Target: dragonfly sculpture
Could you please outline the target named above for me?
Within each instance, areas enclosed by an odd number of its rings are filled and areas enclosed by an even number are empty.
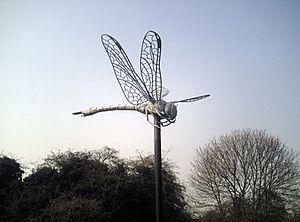
[[[72,113],[75,115],[89,116],[99,112],[118,110],[135,110],[147,115],[147,121],[154,125],[154,140],[155,162],[155,194],[156,216],[156,221],[160,222],[162,217],[162,184],[161,161],[161,130],[160,126],[167,126],[176,121],[177,111],[177,103],[190,102],[194,102],[205,98],[209,96],[209,94],[193,97],[186,99],[167,102],[163,99],[170,91],[162,86],[162,80],[160,67],[161,51],[162,44],[159,35],[153,31],[148,31],[145,36],[142,43],[140,61],[140,74],[136,73],[124,50],[118,42],[118,41],[109,35],[105,34],[101,35],[101,40],[108,55],[116,77],[124,95],[130,104],[124,105],[114,105],[94,107],[78,112]],[[153,116],[154,121],[153,123],[149,121],[149,115]]]
[[[157,127],[157,125],[149,121],[149,114],[155,115],[159,116],[161,126],[167,126],[176,121],[177,111],[177,103],[194,102],[210,96],[209,94],[193,97],[186,99],[167,102],[163,99],[170,91],[162,86],[162,80],[160,67],[161,51],[162,45],[160,36],[155,31],[148,31],[144,37],[142,44],[140,59],[140,74],[136,73],[124,50],[117,40],[110,35],[104,34],[101,36],[101,40],[108,55],[116,77],[124,95],[130,104],[124,105],[114,105],[94,107],[78,112],[72,113],[75,115],[89,116],[99,112],[118,110],[134,110],[146,114],[147,121]]]

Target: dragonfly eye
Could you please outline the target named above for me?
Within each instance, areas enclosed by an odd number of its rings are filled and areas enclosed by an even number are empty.
[[[177,114],[177,108],[175,104],[171,102],[168,102],[165,107],[165,113],[168,118],[168,119],[172,120],[176,118]]]

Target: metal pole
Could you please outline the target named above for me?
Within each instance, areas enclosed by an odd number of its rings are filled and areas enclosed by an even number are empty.
[[[154,141],[155,161],[155,195],[156,213],[156,222],[162,222],[162,180],[161,161],[161,129],[160,118],[158,115],[154,115],[154,125],[155,123],[154,130]]]

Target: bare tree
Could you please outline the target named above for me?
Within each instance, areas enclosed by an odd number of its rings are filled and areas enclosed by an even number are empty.
[[[286,216],[287,208],[289,203],[293,198],[298,197],[300,177],[299,170],[299,166],[296,153],[289,149],[281,142],[279,138],[267,134],[266,131],[256,130],[237,130],[230,134],[221,136],[217,139],[213,139],[207,144],[197,150],[192,164],[193,168],[190,180],[195,192],[193,199],[197,207],[211,207],[218,210],[223,217],[230,215],[232,221],[246,221],[245,217],[250,221],[261,221],[262,218],[274,218],[275,221]]]

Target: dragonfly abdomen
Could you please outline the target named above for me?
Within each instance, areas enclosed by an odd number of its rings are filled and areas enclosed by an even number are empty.
[[[92,107],[88,109],[78,112],[72,113],[75,115],[82,114],[83,117],[95,114],[101,112],[111,111],[118,110],[136,111],[138,111],[145,114],[145,106],[143,105],[130,105],[128,104],[124,105],[121,104],[117,105],[110,105],[104,106]]]

